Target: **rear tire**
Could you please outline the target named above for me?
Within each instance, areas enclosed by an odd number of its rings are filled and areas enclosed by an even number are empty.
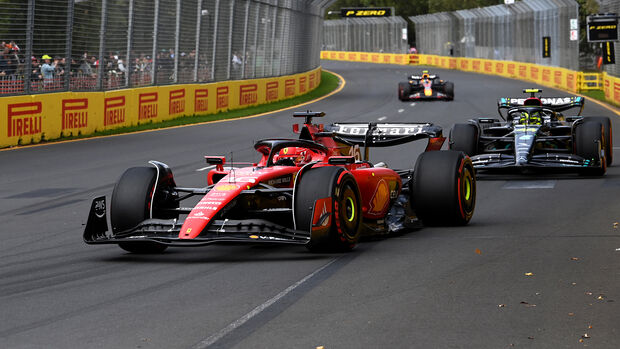
[[[402,101],[408,101],[411,93],[411,88],[408,82],[400,82],[398,86],[398,98]]]
[[[473,215],[475,207],[476,191],[475,173],[471,160],[462,151],[433,151],[423,153],[419,156],[415,166],[411,188],[411,198],[412,205],[418,217],[426,225],[464,225],[468,223]]]
[[[357,183],[352,174],[339,167],[326,166],[308,170],[303,173],[295,189],[294,210],[296,229],[310,232],[310,240],[306,246],[312,252],[336,251],[348,251],[354,248],[358,241],[361,233],[362,216],[361,205],[361,197]],[[324,206],[326,213],[331,213],[328,218],[321,219],[317,222],[313,222],[314,218],[315,205],[317,200],[331,198],[331,207]]]
[[[575,127],[575,154],[585,159],[600,162],[600,167],[587,167],[582,170],[582,174],[587,175],[601,176],[605,174],[607,162],[604,155],[601,157],[601,149],[605,149],[605,141],[603,127],[598,121],[590,121],[588,122],[583,122]]]
[[[605,151],[606,165],[611,166],[613,159],[613,141],[612,126],[610,118],[606,117],[586,117],[583,122],[600,122],[603,127],[603,133],[605,142]]]
[[[478,146],[478,129],[475,125],[471,124],[455,124],[452,128],[450,132],[449,139],[449,149],[459,151],[463,151],[466,155],[471,156],[476,155]]]
[[[156,168],[146,167],[134,167],[126,170],[116,184],[114,188],[111,200],[110,215],[113,234],[118,232],[133,228],[141,222],[150,217],[151,199],[155,184],[157,173]],[[119,243],[119,247],[129,252],[141,254],[147,254],[160,253],[166,250],[167,246],[159,243],[139,241],[141,242],[123,242]]]

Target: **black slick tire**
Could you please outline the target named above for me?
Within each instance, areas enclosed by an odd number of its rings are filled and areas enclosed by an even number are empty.
[[[455,124],[452,128],[450,132],[449,139],[449,149],[464,152],[467,156],[472,156],[477,154],[478,142],[478,129],[475,125],[471,124]]]
[[[150,217],[151,203],[151,198],[154,189],[157,173],[155,168],[149,167],[134,167],[126,170],[115,185],[111,200],[110,214],[112,229],[113,233],[131,229],[144,220]],[[151,254],[163,252],[167,247],[166,245],[145,241],[137,242],[123,242],[119,243],[119,247],[129,252],[141,254]]]
[[[407,101],[409,100],[409,96],[411,93],[411,88],[408,82],[400,82],[398,86],[398,98],[402,101]]]
[[[361,197],[357,183],[353,175],[342,168],[331,166],[326,166],[308,170],[302,173],[295,189],[294,210],[296,229],[310,232],[310,240],[306,246],[310,251],[317,252],[340,251],[348,251],[354,248],[358,241],[361,233],[362,216],[361,205]],[[317,200],[331,198],[331,207],[323,207],[329,216],[325,216],[313,227],[314,212]]]
[[[601,155],[601,149],[605,149],[605,141],[603,127],[600,122],[594,121],[587,122],[584,122],[575,126],[575,154],[587,160],[601,163],[599,167],[587,167],[582,169],[581,174],[587,175],[600,176],[605,175],[607,164],[605,157]]]
[[[453,100],[454,98],[454,84],[451,82],[445,82],[444,89],[445,94],[448,96],[448,100]]]
[[[476,195],[476,186],[475,173],[470,159],[462,151],[448,151],[432,151],[422,153],[417,159],[411,184],[411,202],[417,216],[426,225],[436,226],[440,225],[445,226],[466,225],[474,214]]]
[[[606,165],[611,166],[613,159],[613,140],[612,125],[611,121],[609,117],[586,117],[583,122],[600,122],[603,127],[603,133],[605,142],[605,151]]]

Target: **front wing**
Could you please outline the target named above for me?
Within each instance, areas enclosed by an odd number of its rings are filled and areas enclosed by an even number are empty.
[[[299,244],[306,244],[310,238],[309,232],[294,230],[266,220],[258,219],[236,220],[227,219],[219,220],[213,220],[198,237],[191,239],[179,239],[179,233],[184,221],[173,219],[147,219],[131,229],[113,234],[108,231],[106,201],[105,196],[94,198],[83,237],[86,244],[115,244],[126,242],[148,241],[173,246],[201,246],[219,242],[261,242]]]

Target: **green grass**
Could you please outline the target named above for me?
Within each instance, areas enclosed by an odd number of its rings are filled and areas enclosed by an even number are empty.
[[[591,90],[589,91],[580,91],[580,94],[584,95],[591,98],[598,100],[611,105],[611,103],[605,99],[604,91],[602,90]]]
[[[309,93],[292,98],[271,103],[251,107],[213,114],[183,116],[173,119],[160,122],[154,122],[102,131],[97,131],[91,134],[85,135],[66,136],[52,139],[43,139],[39,142],[32,144],[38,144],[69,140],[80,139],[102,136],[121,134],[149,130],[201,123],[212,121],[231,119],[260,114],[298,105],[318,98],[328,94],[338,88],[340,82],[338,77],[328,72],[322,71],[320,85]]]

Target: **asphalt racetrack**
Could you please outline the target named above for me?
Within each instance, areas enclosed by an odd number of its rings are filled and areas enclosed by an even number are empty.
[[[617,348],[620,344],[620,227],[620,167],[617,159],[603,178],[570,175],[490,175],[479,179],[476,212],[468,227],[428,228],[389,238],[363,242],[350,254],[313,254],[300,246],[213,245],[199,248],[171,248],[161,255],[131,255],[113,245],[89,246],[81,241],[92,197],[111,194],[113,185],[127,167],[145,166],[151,158],[171,165],[179,186],[205,186],[204,155],[233,155],[235,161],[256,161],[253,141],[266,137],[295,137],[291,130],[293,109],[256,118],[10,150],[0,153],[0,348],[366,348]],[[429,121],[443,126],[446,136],[453,124],[477,116],[495,116],[498,97],[523,96],[521,89],[536,86],[520,81],[457,71],[431,69],[445,79],[455,82],[454,102],[402,102],[397,99],[397,83],[422,68],[325,61],[322,65],[347,79],[344,90],[328,98],[296,110],[326,111],[325,123],[336,121]],[[424,143],[371,151],[371,162],[385,161],[392,167],[411,167]],[[620,140],[620,122],[613,112],[587,100],[584,115],[611,116],[615,139]],[[544,88],[546,96],[567,96],[565,92]]]

